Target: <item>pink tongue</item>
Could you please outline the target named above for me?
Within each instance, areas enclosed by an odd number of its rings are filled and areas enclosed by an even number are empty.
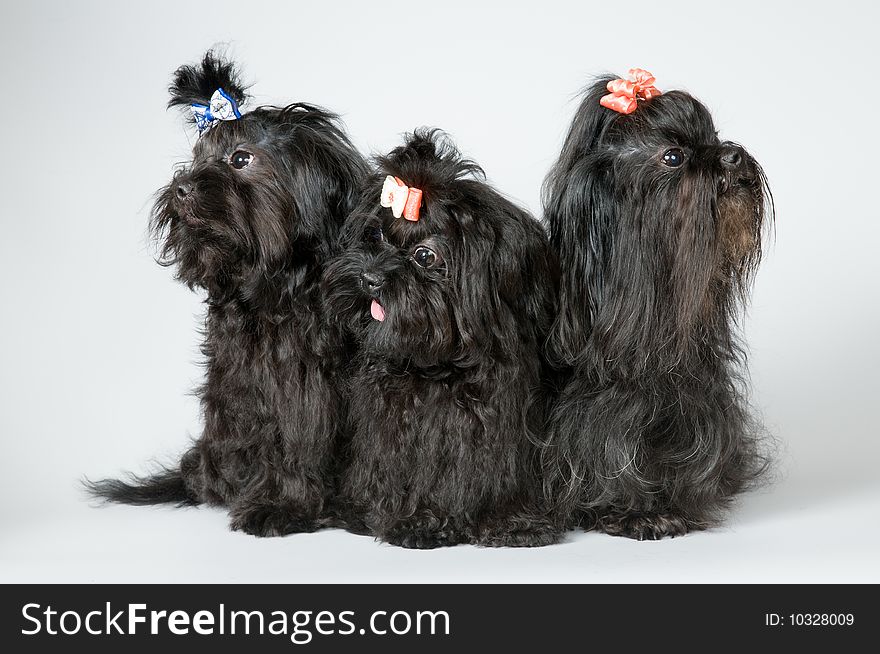
[[[375,320],[380,321],[384,321],[385,317],[385,313],[384,309],[377,300],[373,299],[371,303],[370,310],[371,315]]]

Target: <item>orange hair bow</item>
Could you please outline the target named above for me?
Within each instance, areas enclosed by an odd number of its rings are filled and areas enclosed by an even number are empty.
[[[650,72],[639,68],[634,68],[629,70],[630,79],[618,79],[610,81],[607,85],[607,90],[611,92],[600,99],[600,105],[623,114],[629,114],[636,110],[638,100],[649,100],[662,94],[654,85],[655,78]]]
[[[419,214],[422,198],[422,190],[415,188],[409,187],[399,178],[390,175],[384,180],[380,201],[382,207],[390,207],[395,218],[399,218],[402,214],[409,221],[415,222],[419,221]]]

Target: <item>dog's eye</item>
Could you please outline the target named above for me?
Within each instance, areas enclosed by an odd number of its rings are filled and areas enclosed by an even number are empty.
[[[673,167],[680,167],[684,162],[685,156],[683,150],[676,148],[671,148],[664,153],[663,158],[663,162],[666,166]]]
[[[237,170],[245,169],[253,160],[253,156],[251,153],[241,150],[239,150],[234,152],[230,158],[230,165]]]
[[[378,225],[372,225],[365,228],[364,233],[364,237],[366,241],[373,242],[380,242],[384,241],[384,235],[382,229]]]
[[[415,249],[415,250],[412,256],[414,262],[418,265],[424,268],[431,268],[437,261],[437,256],[433,250],[423,246]]]

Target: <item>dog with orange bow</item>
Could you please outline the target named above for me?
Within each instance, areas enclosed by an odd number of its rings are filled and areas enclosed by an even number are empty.
[[[329,304],[326,314],[342,325],[357,347],[348,386],[351,437],[337,505],[347,527],[408,548],[430,548],[466,543],[488,546],[536,546],[555,542],[559,534],[542,503],[538,445],[545,415],[541,347],[549,330],[554,304],[555,282],[545,234],[537,221],[486,184],[481,168],[462,157],[446,137],[436,130],[418,130],[400,147],[378,160],[378,169],[342,230],[343,254],[326,268],[323,294]]]
[[[553,248],[561,267],[559,304],[548,345],[554,361],[565,369],[565,379],[551,413],[545,459],[546,484],[565,523],[641,540],[674,536],[716,524],[734,495],[753,484],[768,464],[762,449],[762,429],[746,404],[745,356],[733,329],[761,257],[762,231],[772,219],[772,199],[760,165],[741,145],[719,139],[709,110],[696,97],[681,91],[660,92],[649,72],[633,68],[628,79],[600,78],[588,89],[572,123],[560,155],[545,183],[545,212]]]

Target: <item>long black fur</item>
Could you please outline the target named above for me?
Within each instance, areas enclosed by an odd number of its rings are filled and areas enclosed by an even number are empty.
[[[691,95],[676,90],[642,102],[632,114],[623,115],[599,105],[610,78],[602,78],[590,87],[577,111],[559,158],[545,182],[544,201],[552,247],[559,257],[561,272],[559,306],[548,345],[553,358],[566,372],[552,413],[545,458],[546,486],[565,522],[637,539],[655,539],[715,525],[733,496],[751,485],[766,468],[760,426],[746,405],[745,354],[739,345],[733,328],[761,255],[762,228],[772,220],[772,200],[760,165],[740,145],[719,141],[709,110]],[[678,168],[663,162],[670,149],[678,149],[685,158]]]
[[[196,142],[191,163],[175,175],[171,183],[159,192],[150,227],[161,244],[161,264],[176,267],[177,277],[188,286],[206,291],[207,315],[202,350],[206,359],[207,379],[199,391],[205,431],[176,466],[145,478],[88,482],[92,494],[110,501],[133,504],[173,503],[228,506],[232,528],[263,537],[316,529],[331,493],[344,406],[335,383],[336,344],[329,339],[322,316],[319,283],[326,262],[333,256],[340,226],[353,207],[367,167],[332,113],[311,105],[298,103],[282,108],[262,106],[244,114],[240,120],[220,122],[209,128]],[[182,66],[173,77],[171,106],[205,103],[219,86],[239,101],[246,97],[234,65],[209,52],[199,66]],[[249,154],[251,163],[238,170],[231,164]]]
[[[105,500],[111,502],[135,505],[151,505],[163,503],[173,503],[181,506],[194,505],[198,503],[195,497],[189,492],[184,478],[179,468],[163,468],[148,476],[140,477],[130,474],[128,481],[113,479],[106,479],[89,485],[91,490]]]
[[[349,382],[352,437],[337,504],[349,527],[403,547],[426,548],[467,543],[489,546],[529,546],[553,543],[559,536],[541,501],[539,448],[545,412],[540,349],[550,326],[554,296],[554,277],[545,234],[537,221],[485,184],[481,168],[466,159],[437,130],[418,130],[402,145],[377,161],[378,170],[343,230],[344,253],[326,269],[325,282],[328,312],[357,345]],[[424,191],[420,221],[411,222],[380,206],[380,192],[387,174]],[[422,246],[434,252],[434,264],[423,267],[417,263]],[[375,299],[385,310],[384,322],[371,319],[370,306]]]

